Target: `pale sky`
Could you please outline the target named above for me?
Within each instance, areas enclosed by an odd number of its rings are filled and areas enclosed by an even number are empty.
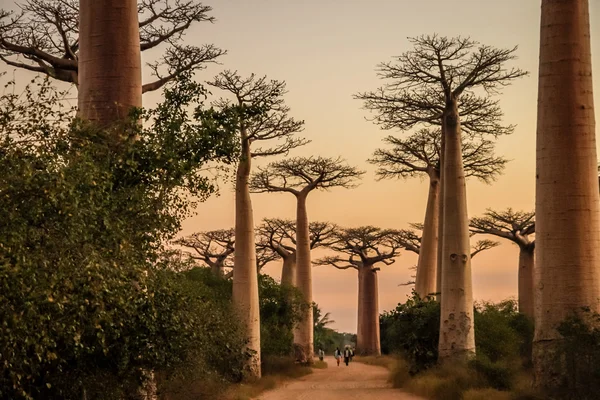
[[[490,186],[474,180],[467,181],[469,217],[478,216],[489,207],[500,210],[510,207],[520,210],[534,210],[535,144],[540,0],[459,0],[450,2],[443,0],[252,0],[214,0],[205,2],[214,8],[215,24],[201,24],[192,29],[185,40],[191,44],[212,43],[229,51],[221,60],[222,64],[197,74],[197,80],[207,80],[224,68],[237,70],[243,75],[254,73],[287,82],[286,102],[291,108],[291,115],[307,122],[302,136],[312,141],[308,146],[292,151],[291,156],[340,156],[367,171],[360,187],[351,190],[339,189],[310,195],[308,205],[309,219],[331,221],[343,226],[373,225],[385,228],[406,228],[410,222],[423,222],[428,186],[425,180],[374,181],[374,167],[365,162],[388,134],[405,135],[409,133],[383,131],[364,118],[370,115],[352,95],[359,91],[373,90],[381,84],[374,71],[377,64],[410,49],[406,37],[437,33],[446,36],[468,36],[482,43],[504,48],[518,45],[516,65],[532,74],[508,87],[500,97],[506,124],[517,124],[515,134],[498,140],[497,153],[511,160],[502,176]],[[357,274],[354,270],[341,271],[326,267],[314,267],[313,272],[313,298],[337,322],[332,326],[341,331],[356,332]],[[475,299],[499,301],[517,295],[517,246],[504,242],[501,246],[478,255],[472,262]],[[232,227],[234,222],[234,201],[230,183],[221,185],[221,196],[212,198],[198,207],[198,215],[185,222],[183,234]],[[397,303],[405,300],[410,288],[398,285],[409,279],[418,256],[405,251],[392,266],[383,266],[379,274],[380,311],[393,309]],[[287,194],[256,194],[252,196],[256,225],[265,217],[295,218],[294,197]],[[600,0],[590,0],[596,105],[600,104]],[[266,267],[265,271],[279,279],[281,271],[280,262]],[[144,97],[144,106],[152,106],[159,98],[156,93]],[[11,7],[13,0],[0,0],[2,7]],[[600,121],[600,106],[596,106],[596,120]],[[315,251],[313,259],[323,254]]]

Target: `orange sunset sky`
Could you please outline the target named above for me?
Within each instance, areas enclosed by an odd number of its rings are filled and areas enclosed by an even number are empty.
[[[410,222],[423,222],[428,185],[420,179],[375,181],[373,166],[365,162],[388,134],[405,135],[409,133],[384,131],[364,118],[370,116],[360,101],[351,99],[355,92],[374,89],[381,84],[375,73],[375,65],[411,48],[405,37],[436,33],[447,36],[468,36],[482,43],[499,47],[519,46],[515,65],[532,73],[506,89],[500,97],[506,124],[517,124],[515,134],[498,140],[496,153],[511,160],[502,176],[490,186],[474,180],[467,181],[469,216],[478,216],[487,208],[533,210],[535,185],[535,147],[540,0],[302,0],[210,0],[205,2],[214,8],[215,24],[201,24],[194,27],[187,36],[188,43],[212,43],[229,51],[219,64],[197,74],[197,80],[207,80],[224,68],[237,70],[243,75],[254,73],[287,82],[286,102],[291,108],[291,115],[307,122],[302,136],[313,142],[292,152],[293,156],[340,156],[367,171],[361,185],[353,190],[340,189],[310,194],[308,202],[310,220],[329,220],[343,226],[373,225],[385,228],[406,228]],[[356,332],[357,274],[354,270],[341,271],[326,267],[314,267],[313,272],[314,300],[337,322],[332,326],[341,331]],[[478,255],[473,261],[474,296],[479,300],[498,300],[517,296],[517,247],[504,241],[501,246]],[[212,198],[198,207],[196,216],[186,221],[182,234],[232,227],[234,222],[234,202],[231,183],[221,183],[221,196]],[[389,310],[406,298],[411,288],[398,285],[408,280],[418,259],[414,253],[404,252],[392,266],[383,266],[379,274],[380,310]],[[290,194],[254,194],[253,198],[255,225],[265,217],[295,218],[295,200]],[[600,0],[590,0],[595,83],[596,120],[600,122]],[[280,277],[280,263],[273,263],[264,269],[276,278]],[[153,106],[161,97],[153,92],[144,98],[144,106]],[[12,8],[14,1],[0,0],[1,7]],[[32,76],[18,71],[17,79]],[[261,165],[276,158],[255,163]],[[146,62],[152,56],[145,53]],[[313,258],[323,253],[315,251]]]

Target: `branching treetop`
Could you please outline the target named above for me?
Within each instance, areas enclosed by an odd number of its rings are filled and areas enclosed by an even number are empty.
[[[392,148],[376,150],[372,159],[367,161],[380,167],[375,171],[379,179],[394,178],[410,178],[427,174],[439,178],[441,145],[441,129],[423,129],[406,138],[400,138],[389,136],[383,140]],[[508,160],[494,155],[494,144],[491,140],[481,139],[463,140],[462,145],[463,159],[465,176],[474,177],[486,183],[493,181],[503,171]]]
[[[19,11],[13,13],[0,9],[0,59],[8,65],[47,75],[62,81],[78,84],[79,18],[79,0],[24,0],[18,4]],[[194,24],[200,22],[213,22],[215,18],[209,15],[213,8],[191,0],[138,0],[141,51],[153,49],[161,46],[165,47],[163,54],[157,61],[148,64],[156,80],[143,86],[143,92],[156,90],[183,72],[196,70],[205,68],[206,63],[212,63],[226,52],[210,44],[199,46],[183,45],[183,38],[189,28]]]
[[[207,84],[227,92],[234,97],[234,101],[223,98],[213,103],[217,108],[222,109],[236,107],[244,112],[240,114],[239,128],[250,144],[259,141],[278,141],[275,146],[268,148],[261,148],[253,149],[251,156],[256,157],[286,154],[294,148],[307,144],[308,140],[294,137],[294,134],[303,131],[304,121],[297,121],[289,116],[290,109],[285,103],[283,97],[287,92],[285,81],[269,80],[264,76],[259,78],[253,74],[247,78],[243,78],[235,71],[226,70],[218,75]]]
[[[232,256],[234,252],[235,236],[233,228],[225,230],[219,230],[196,233],[184,238],[179,239],[173,243],[193,250],[196,254],[190,253],[191,258],[205,262],[210,267],[232,267],[233,263]]]
[[[470,229],[472,233],[479,234],[489,234],[509,240],[521,246],[525,246],[534,245],[534,241],[528,237],[535,233],[535,213],[531,212],[515,211],[510,208],[499,212],[488,209],[482,217],[470,219]]]
[[[319,157],[294,157],[271,163],[266,168],[260,168],[250,181],[250,190],[256,193],[275,192],[287,192],[292,193],[296,196],[307,193],[315,189],[321,189],[326,190],[334,187],[351,188],[357,186],[357,180],[361,178],[364,172],[354,167],[349,166],[340,158],[335,159]]]
[[[345,257],[339,256],[329,257],[325,257],[315,262],[314,265],[330,265],[336,268],[341,269],[368,267],[377,270],[380,268],[373,268],[374,265],[381,262],[387,265],[393,264],[400,251],[401,247],[396,239],[398,232],[394,230],[386,230],[370,226],[363,226],[365,227],[343,229],[337,233],[337,241],[328,247],[334,251],[348,255]]]
[[[262,224],[257,229],[257,234],[258,248],[262,248],[266,247],[277,253],[281,257],[285,257],[295,254],[296,250],[296,242],[295,235],[296,229],[295,222],[291,220],[277,219],[264,219]],[[313,249],[322,246],[328,246],[334,243],[336,239],[335,233],[339,228],[334,224],[326,222],[309,222],[310,248]]]
[[[398,231],[398,233],[395,240],[400,244],[401,248],[420,255],[421,240],[422,238],[421,233],[423,229],[423,224],[419,223],[410,223],[411,229],[405,229]],[[481,252],[498,246],[501,243],[491,240],[481,240],[472,245],[472,250],[471,257],[473,257]]]
[[[489,96],[499,93],[502,87],[509,85],[512,81],[527,74],[525,71],[515,68],[507,68],[505,64],[515,59],[516,48],[506,49],[498,49],[477,43],[469,38],[449,38],[436,35],[408,38],[414,48],[396,57],[393,62],[382,63],[378,65],[378,76],[386,81],[385,85],[375,91],[360,93],[354,97],[364,101],[364,107],[374,113],[373,121],[385,129],[409,130],[417,124],[440,125],[448,99],[457,99],[462,127],[467,134],[489,134],[495,136],[512,132],[515,127],[501,125],[502,112],[496,100],[492,100]],[[485,90],[485,96],[477,96],[477,88]]]

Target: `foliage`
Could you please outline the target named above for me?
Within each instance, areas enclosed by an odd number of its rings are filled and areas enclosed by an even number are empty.
[[[559,325],[558,331],[564,339],[558,352],[556,361],[565,373],[558,393],[561,399],[578,399],[585,400],[594,398],[600,392],[600,370],[598,366],[600,362],[600,314],[592,312],[588,309],[584,309],[580,313],[571,315]]]
[[[86,388],[88,398],[118,398],[137,389],[147,378],[148,371],[156,371],[168,377],[180,374],[185,363],[187,370],[231,380],[238,378],[244,356],[238,328],[231,318],[228,305],[214,302],[209,288],[190,284],[186,277],[172,271],[184,267],[164,252],[163,243],[175,235],[183,218],[193,210],[192,198],[202,200],[216,191],[216,185],[203,174],[209,162],[232,162],[236,152],[233,134],[227,135],[226,115],[208,120],[202,104],[204,88],[184,78],[165,91],[165,101],[155,109],[136,113],[132,122],[103,131],[74,118],[60,105],[60,97],[47,84],[36,81],[22,94],[9,93],[0,98],[0,167],[3,171],[0,182],[0,303],[2,371],[0,378],[2,398],[80,398],[82,389]]]
[[[274,279],[267,275],[260,274],[259,277],[259,298],[261,325],[261,352],[262,356],[287,356],[291,353],[293,341],[293,328],[301,319],[303,314],[302,310],[309,306],[304,303],[301,293],[295,288],[276,283]]]
[[[330,313],[326,313],[322,316],[322,311],[316,303],[313,303],[314,338],[314,347],[317,352],[320,348],[327,354],[333,354],[333,353],[337,347],[341,349],[347,345],[355,346],[356,340],[356,334],[341,333],[327,326],[336,322],[330,319]]]
[[[410,369],[413,374],[434,365],[437,361],[437,351],[439,336],[439,319],[440,309],[439,304],[430,297],[422,300],[417,293],[413,291],[412,296],[404,303],[399,303],[395,310],[383,313],[380,318],[381,345],[383,354],[389,354],[400,353],[410,364]]]

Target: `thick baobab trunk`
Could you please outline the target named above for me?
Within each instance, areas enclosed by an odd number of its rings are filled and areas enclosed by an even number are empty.
[[[378,290],[377,271],[372,268],[372,266],[367,265],[359,267],[359,307],[357,337],[357,351],[359,355],[381,355],[379,318],[378,299]]]
[[[309,224],[306,206],[306,195],[302,193],[297,198],[296,244],[297,242],[296,255],[296,274],[297,286],[303,296],[305,302],[312,305],[312,277],[310,249]],[[296,348],[298,361],[305,363],[312,363],[314,350],[313,338],[314,334],[313,329],[313,311],[312,307],[307,307],[301,322],[300,321],[294,332],[294,344]]]
[[[429,192],[419,255],[417,267],[415,290],[420,297],[423,298],[437,292],[436,286],[437,282],[436,277],[437,273],[438,253],[439,204],[440,190],[440,181],[437,171],[431,171],[430,176]]]
[[[258,286],[255,242],[252,205],[248,186],[251,166],[251,160],[249,143],[242,128],[242,155],[239,162],[236,176],[235,217],[235,241],[233,287],[233,301],[242,324],[246,331],[248,342],[247,346],[250,351],[254,352],[254,356],[250,360],[250,378],[260,377],[260,324]]]
[[[78,55],[79,83],[78,104],[81,117],[96,122],[101,126],[106,126],[127,117],[131,107],[142,107],[142,75],[137,0],[80,0],[79,46],[80,50]]]
[[[535,384],[539,389],[552,391],[564,374],[565,368],[552,360],[560,344],[560,336],[556,328],[568,315],[586,307],[598,312],[600,297],[600,212],[594,113],[588,0],[542,0],[538,105],[536,183],[536,283],[535,330],[533,354]]]
[[[293,286],[297,286],[296,279],[296,253],[291,253],[288,255],[283,257],[283,263],[281,281],[282,285]]]
[[[441,302],[442,272],[442,264],[443,242],[444,214],[444,175],[445,143],[446,141],[444,131],[445,131],[442,120],[441,146],[440,144],[439,181],[440,190],[439,203],[438,228],[437,258],[436,279],[436,300]]]
[[[520,246],[519,255],[518,289],[518,297],[519,311],[532,319],[534,318],[534,245],[532,244]]]
[[[471,261],[465,178],[462,159],[461,131],[456,99],[451,99],[447,105],[444,122],[445,126],[445,154],[443,178],[444,182],[444,224],[443,235],[441,308],[439,350],[439,361],[457,360],[462,361],[467,359],[475,353],[475,346],[472,284],[471,277]]]

